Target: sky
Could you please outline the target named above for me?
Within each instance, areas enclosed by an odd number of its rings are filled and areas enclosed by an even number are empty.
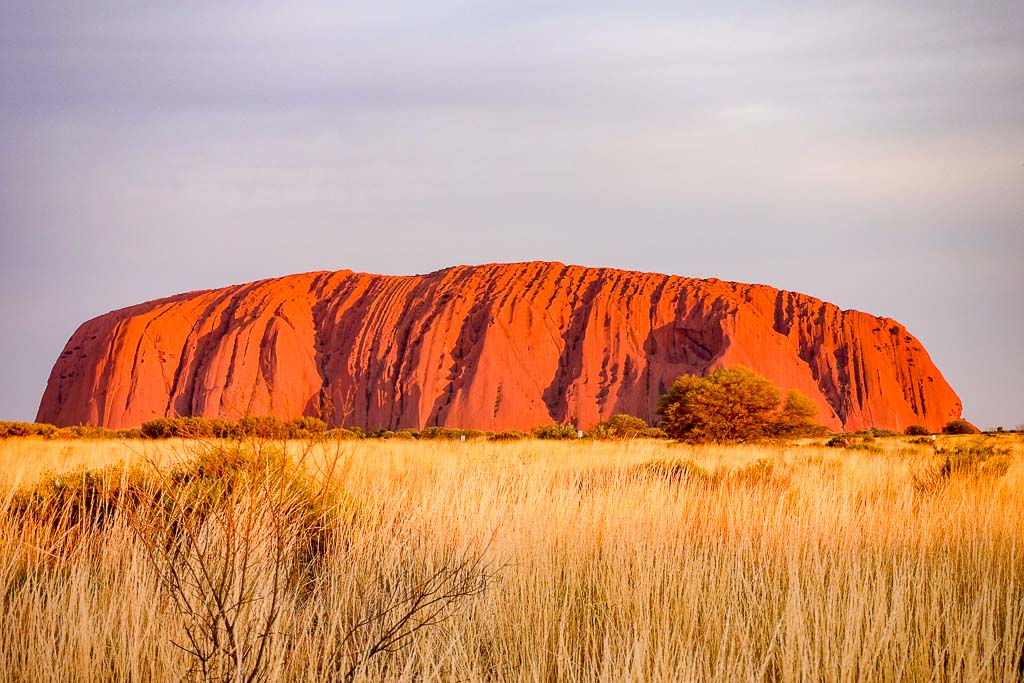
[[[457,264],[544,260],[768,284],[899,320],[919,338],[965,403],[965,417],[985,427],[1024,425],[1024,2],[794,2],[578,1],[216,2],[0,1],[0,419],[33,420],[52,364],[79,323],[108,311],[169,294],[318,269],[414,275]]]

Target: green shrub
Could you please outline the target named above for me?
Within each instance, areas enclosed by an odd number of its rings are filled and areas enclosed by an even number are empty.
[[[915,424],[909,426],[904,430],[904,434],[908,436],[926,436],[930,435],[930,431],[924,426]]]
[[[490,434],[486,437],[488,441],[506,442],[522,440],[530,436],[524,432],[516,430],[504,430],[499,432]]]
[[[601,439],[630,439],[640,437],[651,427],[641,418],[624,414],[617,414],[604,421],[599,423],[587,433],[588,438]]]
[[[327,423],[320,418],[308,416],[303,416],[292,420],[289,424],[289,438],[296,439],[313,439],[322,438],[327,430]]]
[[[180,465],[172,471],[171,480],[178,482],[193,479],[213,479],[232,485],[242,480],[250,479],[258,474],[280,474],[288,470],[290,462],[285,452],[279,448],[267,447],[256,449],[236,443],[225,446],[217,446],[201,450],[194,459]]]
[[[59,429],[57,434],[58,438],[97,439],[109,439],[115,437],[116,431],[105,428],[87,425],[78,425]]]
[[[211,438],[237,438],[240,434],[238,425],[229,421],[218,418],[209,418],[185,416],[186,417],[158,418],[145,422],[139,428],[143,437],[151,439],[178,438],[192,438],[196,439]]]
[[[106,524],[118,509],[128,500],[135,501],[133,493],[145,479],[140,468],[123,469],[120,465],[91,470],[82,468],[58,474],[47,475],[31,486],[15,491],[8,513],[17,519],[31,519],[37,523],[45,523],[56,529],[72,529],[85,530]]]
[[[59,429],[52,424],[22,422],[0,421],[0,438],[38,436],[49,438],[55,437]]]
[[[818,412],[817,406],[803,393],[795,389],[788,392],[779,412],[772,417],[772,422],[765,427],[766,436],[792,438],[821,436],[828,433],[828,428],[815,422],[815,418]]]
[[[343,440],[352,440],[360,438],[360,434],[350,429],[339,428],[326,431],[324,434],[324,439]]]
[[[545,440],[566,440],[578,438],[578,431],[573,425],[561,424],[545,425],[534,428],[532,433],[535,438]]]
[[[282,440],[289,438],[291,431],[290,425],[273,416],[246,416],[238,420],[238,434],[243,437],[255,437],[263,439]]]
[[[974,425],[968,421],[963,419],[959,419],[948,422],[942,429],[942,434],[957,435],[973,435],[980,434],[980,430]]]
[[[232,496],[237,493],[252,493],[258,496],[271,489],[285,501],[293,518],[285,521],[299,524],[311,549],[320,548],[326,540],[327,520],[355,514],[355,504],[345,493],[318,485],[290,460],[283,450],[265,446],[257,448],[237,443],[202,449],[191,459],[164,473],[135,466],[126,469],[118,466],[48,475],[33,485],[16,491],[6,513],[17,519],[28,519],[60,529],[80,531],[108,525],[118,513],[127,514],[131,520],[139,513],[140,506],[149,506],[149,514],[159,513],[172,525],[199,523],[212,512],[234,504]]]
[[[41,436],[45,438],[55,438],[60,430],[55,426],[51,424],[39,423],[33,423],[33,435],[37,436]]]
[[[175,437],[192,438],[213,438],[213,426],[204,418],[198,417],[186,416],[184,417],[170,418],[171,430]]]
[[[827,441],[826,440],[825,446],[831,448],[846,448],[851,444],[846,437],[841,435],[837,435],[832,437]]]
[[[0,437],[4,438],[26,436],[28,435],[28,423],[8,421],[0,422]]]
[[[158,418],[153,420],[147,421],[140,426],[140,430],[145,438],[152,439],[170,438],[173,434],[171,422],[168,418]]]
[[[463,429],[459,429],[436,426],[423,428],[419,433],[421,439],[434,440],[450,440],[473,439],[485,437],[487,433],[479,430]]]
[[[0,438],[31,436],[56,439],[126,439],[143,438],[141,428],[123,429],[112,429],[88,425],[78,425],[59,428],[51,424],[39,423],[11,422],[0,422]]]

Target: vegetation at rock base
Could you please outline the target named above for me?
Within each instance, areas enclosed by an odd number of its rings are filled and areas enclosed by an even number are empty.
[[[680,376],[659,402],[658,413],[661,417],[659,427],[672,438],[692,443],[711,442],[725,443],[751,441],[768,437],[786,437],[820,435],[828,431],[813,421],[818,409],[807,396],[796,390],[789,391],[782,402],[780,390],[765,378],[741,366],[719,369],[704,378],[690,375]]]
[[[145,438],[140,428],[126,429],[112,429],[87,425],[80,425],[64,427],[58,427],[52,424],[9,421],[0,421],[0,439],[22,437],[41,437],[51,439],[130,439]]]
[[[663,430],[649,425],[641,418],[625,414],[617,414],[604,421],[600,422],[586,433],[586,438],[599,439],[607,439],[614,440],[644,438],[668,438]]]
[[[579,429],[571,424],[543,425],[528,431],[506,430],[498,432],[440,427],[365,430],[355,426],[331,428],[321,419],[309,416],[286,420],[270,416],[248,416],[235,421],[219,418],[187,417],[157,418],[130,429],[111,429],[86,425],[61,427],[43,423],[9,422],[0,421],[0,438],[41,437],[47,439],[123,440],[204,439],[247,440],[255,439],[340,441],[366,439],[377,440],[476,440],[513,441],[531,437],[546,440],[577,439]],[[702,395],[689,409],[704,411],[686,422],[679,418],[685,413],[677,408],[655,428],[636,416],[617,414],[585,431],[583,438],[593,440],[660,439],[673,438],[690,442],[724,442],[763,439],[789,439],[823,436],[828,430],[814,422],[816,407],[805,395],[795,390],[787,393],[772,410],[727,413],[722,410],[735,410],[721,394]],[[901,436],[897,431],[875,428],[835,436],[832,445],[844,446],[854,442]],[[679,390],[678,385],[694,383],[699,388],[715,374],[706,378],[683,377],[661,401],[662,409],[670,398],[689,393]],[[977,428],[963,419],[948,423],[943,434],[978,434]],[[930,436],[927,428],[912,424],[903,434]],[[666,425],[675,430],[675,436],[670,438]],[[998,429],[998,433],[1013,434],[1013,430]],[[772,389],[767,389],[767,396],[773,396]]]
[[[290,440],[325,440],[340,441],[357,439],[474,440],[513,440],[531,436],[542,439],[563,439],[578,438],[578,428],[569,424],[542,425],[528,432],[505,430],[499,432],[431,426],[419,430],[410,428],[365,430],[355,426],[329,429],[327,424],[319,418],[308,416],[285,420],[272,416],[245,416],[236,421],[219,418],[188,417],[158,418],[145,422],[139,428],[117,430],[88,426],[58,427],[44,423],[0,422],[0,438],[39,437],[50,439],[216,439],[239,440],[249,439]],[[586,438],[607,439],[646,438],[666,438],[662,431],[633,416],[618,414],[601,423],[585,434]]]
[[[951,421],[942,428],[942,434],[963,435],[974,435],[982,433],[975,425],[966,420],[960,419]]]
[[[530,437],[530,435],[524,432],[516,430],[504,430],[496,433],[489,434],[487,438],[490,441],[519,441]]]
[[[533,429],[532,434],[535,438],[543,440],[567,440],[579,438],[578,431],[573,425],[565,424],[556,424],[554,425],[544,425]]]

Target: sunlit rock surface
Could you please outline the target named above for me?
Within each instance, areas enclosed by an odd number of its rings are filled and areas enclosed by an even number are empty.
[[[618,412],[654,420],[657,399],[680,373],[704,374],[721,366],[744,364],[782,387],[802,389],[820,408],[819,420],[833,428],[902,427],[918,423],[935,430],[961,414],[961,403],[918,340],[896,321],[840,308],[809,296],[758,285],[538,262],[457,267],[419,276],[385,276],[342,271],[299,274],[213,290],[186,293],[108,313],[81,325],[53,367],[36,420],[60,425],[93,424],[115,428],[130,427],[156,417],[184,415],[236,418],[244,415],[321,416],[331,424],[375,428],[442,426],[495,430],[566,421],[585,428]]]

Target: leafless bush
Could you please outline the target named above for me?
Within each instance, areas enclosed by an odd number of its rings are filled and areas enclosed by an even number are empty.
[[[309,457],[309,449],[300,449],[298,463],[272,444],[206,448],[192,461],[169,470],[150,462],[156,484],[139,490],[129,519],[161,579],[169,605],[181,616],[184,637],[175,643],[194,662],[189,674],[202,680],[257,681],[282,662],[272,661],[273,653],[287,653],[286,642],[298,635],[290,630],[284,615],[294,615],[303,604],[315,601],[316,587],[327,581],[326,554],[344,554],[346,526],[353,521],[354,503],[330,484],[345,465],[342,458],[329,458],[320,465],[316,485],[300,465]],[[370,579],[363,596],[363,612],[345,632],[324,643],[332,678],[352,679],[363,665],[378,654],[396,652],[418,632],[442,622],[462,599],[483,592],[489,574],[481,551],[468,550],[461,554],[448,556],[397,585],[390,585],[387,574]]]
[[[328,528],[328,501],[308,485],[283,457],[275,459],[239,448],[205,453],[190,468],[167,471],[154,467],[155,486],[142,490],[141,504],[131,511],[131,523],[162,580],[170,603],[182,617],[184,641],[175,643],[191,656],[194,663],[192,674],[207,680],[256,680],[265,672],[283,607],[297,595],[310,578],[311,560],[316,549],[323,546]]]

